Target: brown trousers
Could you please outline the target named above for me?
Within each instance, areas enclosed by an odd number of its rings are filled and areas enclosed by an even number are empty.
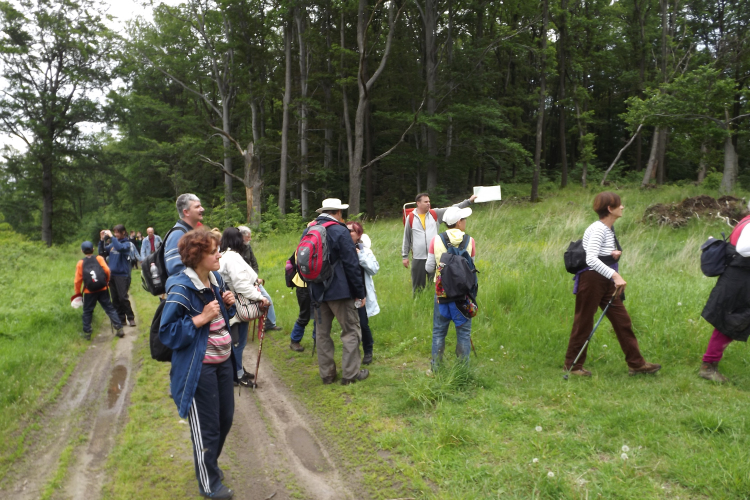
[[[595,271],[590,270],[582,273],[579,277],[578,291],[576,297],[574,321],[565,360],[566,369],[572,364],[593,329],[595,315],[597,308],[604,309],[615,291],[614,283]],[[616,297],[608,308],[606,316],[613,328],[629,367],[637,368],[643,365],[645,361],[640,352],[637,340],[632,329],[632,322],[620,298]],[[587,352],[584,350],[574,369],[582,368],[586,359]]]
[[[361,340],[360,324],[358,311],[354,306],[354,299],[349,299],[335,300],[322,302],[314,312],[315,316],[319,372],[322,379],[334,379],[336,375],[336,366],[334,358],[335,348],[331,335],[332,322],[335,316],[342,330],[340,337],[342,344],[342,378],[353,379],[360,371],[361,361],[359,347]]]

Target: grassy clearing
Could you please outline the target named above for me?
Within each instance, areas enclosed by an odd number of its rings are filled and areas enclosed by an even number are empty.
[[[70,308],[69,298],[72,294],[76,262],[83,256],[74,246],[46,248],[0,228],[0,252],[3,256],[3,264],[0,268],[0,285],[3,291],[0,303],[0,483],[4,479],[10,465],[22,455],[28,435],[34,429],[38,410],[56,398],[76,364],[79,355],[87,347],[78,334],[82,330],[81,311]],[[101,323],[104,313],[98,308],[94,318],[94,329]]]
[[[621,189],[626,211],[616,228],[623,247],[622,274],[629,283],[626,302],[645,358],[665,365],[656,377],[628,377],[626,365],[608,322],[603,322],[590,348],[587,367],[595,373],[593,379],[563,381],[561,368],[573,317],[572,281],[562,265],[562,254],[570,240],[579,238],[596,216],[590,208],[593,192],[577,188],[550,196],[540,204],[512,203],[477,206],[467,231],[477,239],[480,276],[480,315],[474,320],[473,337],[479,356],[472,359],[470,372],[428,378],[431,337],[432,292],[411,299],[409,273],[400,264],[401,221],[387,220],[365,224],[382,268],[375,280],[382,314],[370,319],[375,338],[375,360],[369,381],[349,387],[321,386],[311,354],[310,327],[303,342],[308,350],[300,356],[289,351],[287,335],[274,334],[269,353],[286,381],[319,417],[328,437],[337,444],[349,468],[358,474],[371,498],[391,498],[407,494],[420,498],[470,499],[506,496],[513,498],[746,498],[750,489],[748,399],[750,388],[750,357],[744,343],[730,346],[721,367],[734,383],[721,388],[696,377],[711,328],[699,315],[715,280],[701,276],[698,263],[700,242],[729,228],[722,221],[692,221],[683,229],[660,228],[640,223],[643,210],[653,202],[673,202],[702,193],[695,187],[674,187],[648,191]],[[298,238],[294,235],[272,237],[255,245],[267,287],[275,299],[280,323],[289,331],[298,313],[294,294],[284,288],[282,269]],[[449,333],[446,353],[451,352],[456,337]],[[627,460],[620,457],[627,445]]]
[[[109,479],[102,493],[103,498],[118,500],[128,500],[142,497],[146,493],[150,499],[157,500],[197,496],[192,455],[186,420],[180,419],[169,393],[169,363],[157,363],[150,358],[148,329],[159,301],[143,290],[135,279],[131,290],[131,298],[135,303],[140,320],[138,327],[141,333],[133,355],[134,366],[140,365],[136,377],[136,384],[130,396],[127,424],[118,437],[115,446],[108,459],[107,468]]]

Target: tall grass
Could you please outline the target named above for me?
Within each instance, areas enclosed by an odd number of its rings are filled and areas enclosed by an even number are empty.
[[[624,358],[608,322],[602,323],[590,347],[586,367],[594,372],[593,379],[562,381],[562,366],[573,317],[572,276],[565,272],[561,257],[569,242],[579,238],[596,216],[590,207],[595,191],[573,189],[550,195],[540,203],[511,202],[475,206],[466,231],[477,240],[480,314],[473,322],[473,337],[479,357],[471,356],[470,383],[458,383],[448,377],[428,378],[431,338],[432,292],[412,296],[408,271],[401,266],[400,249],[403,229],[400,220],[385,220],[364,224],[382,268],[375,281],[382,313],[370,319],[376,344],[370,379],[350,389],[323,389],[310,356],[290,354],[282,338],[268,354],[277,361],[286,380],[313,409],[324,414],[324,427],[342,446],[364,435],[392,457],[406,481],[392,484],[393,492],[403,488],[419,498],[471,499],[480,498],[746,498],[750,489],[750,451],[749,424],[750,358],[745,344],[730,345],[720,367],[733,383],[719,387],[696,377],[711,328],[699,315],[715,280],[703,277],[699,268],[699,244],[708,237],[730,229],[720,220],[693,220],[680,230],[643,224],[642,214],[651,203],[676,201],[702,193],[693,186],[647,190],[621,189],[626,214],[615,225],[622,246],[621,273],[628,283],[626,302],[644,357],[665,367],[657,376],[628,377]],[[256,245],[262,275],[275,299],[280,324],[290,329],[297,315],[295,295],[283,288],[283,262],[293,250],[297,235],[275,236]],[[385,498],[388,484],[375,479],[368,484],[372,498]],[[358,431],[356,437],[337,429],[345,423]],[[445,353],[451,353],[456,338],[450,331]],[[623,445],[630,447],[627,460],[621,457]],[[303,345],[311,347],[309,327]]]

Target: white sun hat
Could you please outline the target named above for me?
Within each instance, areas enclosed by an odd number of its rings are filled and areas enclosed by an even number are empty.
[[[455,224],[462,219],[466,218],[472,214],[472,209],[467,207],[468,208],[461,208],[454,206],[450,206],[445,212],[443,216],[443,222],[450,226]]]
[[[349,205],[347,204],[342,204],[341,200],[336,198],[329,198],[322,201],[322,207],[316,210],[317,214],[327,210],[344,210],[348,209]]]

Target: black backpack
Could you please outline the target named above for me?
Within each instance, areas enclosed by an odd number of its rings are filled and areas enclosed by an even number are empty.
[[[150,327],[150,350],[152,359],[161,362],[171,362],[172,354],[173,350],[163,344],[159,338],[159,333],[163,309],[166,303],[166,300],[161,300],[159,305],[156,310]],[[209,302],[199,293],[198,295],[204,303],[204,307]],[[223,290],[223,281],[221,285]]]
[[[90,292],[96,292],[101,290],[107,286],[107,275],[96,257],[92,255],[83,259],[82,270],[83,281],[86,289]]]
[[[185,233],[189,230],[179,221],[167,234],[158,247],[147,258],[142,261],[141,275],[142,279],[142,287],[154,296],[158,296],[164,294],[166,290],[166,281],[169,276],[167,272],[164,255],[166,243],[173,231],[178,230]],[[151,265],[154,264],[158,272],[158,279],[154,279],[151,272]]]
[[[441,255],[440,263],[441,267],[440,276],[443,289],[447,299],[464,300],[468,294],[474,301],[477,295],[478,289],[477,271],[472,259],[467,250],[468,245],[470,241],[470,237],[466,233],[458,247],[454,247],[450,242],[447,233],[444,232],[439,235],[445,246],[447,251]]]
[[[571,242],[564,254],[564,262],[567,272],[571,274],[575,274],[589,266],[586,262],[586,253],[584,248],[582,239]],[[612,264],[616,261],[612,258],[600,257],[601,261],[608,265]],[[616,235],[614,235],[616,249],[620,251],[622,250]],[[613,235],[614,233],[614,229],[612,229]]]
[[[716,239],[711,237],[700,247],[701,251],[701,270],[705,276],[710,277],[720,276],[736,254],[735,246],[730,243],[726,238],[722,231],[722,239]]]

